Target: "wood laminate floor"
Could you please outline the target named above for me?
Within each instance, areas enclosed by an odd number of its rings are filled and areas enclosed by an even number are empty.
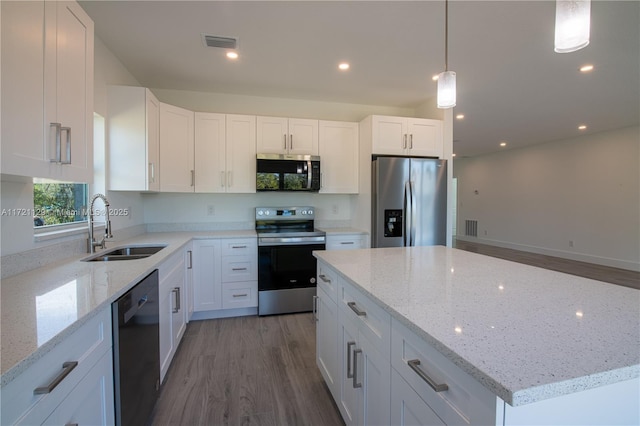
[[[193,321],[189,324],[166,378],[153,414],[152,425],[278,425],[344,425],[343,421],[315,363],[315,323],[311,313],[260,317],[255,316],[199,321]]]
[[[640,272],[577,261],[544,255],[466,241],[454,240],[454,247],[460,249],[490,256],[504,259],[566,273],[579,276],[638,289],[640,289]]]

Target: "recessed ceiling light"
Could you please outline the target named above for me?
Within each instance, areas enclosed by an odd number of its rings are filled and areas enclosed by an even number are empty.
[[[232,59],[237,59],[239,56],[237,52],[233,51],[230,51],[226,53],[227,58]]]
[[[456,114],[456,119],[460,120],[464,119],[465,115],[464,117],[464,114],[458,114],[457,116]]]
[[[503,147],[505,147],[507,144],[507,142],[503,141],[504,142],[500,142],[500,146]]]
[[[348,70],[350,68],[350,64],[345,62],[338,64],[338,68],[343,71]]]
[[[587,126],[583,124],[581,125],[579,125],[578,128],[580,130],[586,130],[587,128]]]
[[[591,64],[586,64],[579,68],[580,71],[584,73],[592,71],[594,68],[595,67]]]
[[[432,78],[433,81],[437,81],[439,77],[439,74],[435,74],[437,75],[433,75]]]
[[[456,157],[456,153],[454,153],[453,152],[452,157]]]

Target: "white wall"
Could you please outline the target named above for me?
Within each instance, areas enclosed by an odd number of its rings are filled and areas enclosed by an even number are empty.
[[[454,173],[458,180],[458,234],[464,234],[466,219],[478,221],[478,242],[497,245],[633,270],[640,270],[640,131],[637,126],[608,132],[465,159],[455,159]]]

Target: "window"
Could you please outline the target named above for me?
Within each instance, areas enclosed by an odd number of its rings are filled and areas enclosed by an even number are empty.
[[[65,183],[40,179],[34,179],[34,227],[50,226],[78,222],[82,222],[87,220],[88,189],[88,184],[78,183]]]

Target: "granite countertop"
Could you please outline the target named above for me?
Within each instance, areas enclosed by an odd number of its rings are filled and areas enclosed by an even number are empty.
[[[103,309],[107,307],[174,253],[182,248],[192,239],[257,237],[254,230],[230,231],[149,233],[124,241],[106,243],[108,249],[130,244],[167,244],[166,248],[147,258],[143,259],[114,262],[81,262],[86,254],[4,279],[1,286],[1,339],[0,346],[1,374],[0,387],[4,386]]]
[[[343,252],[322,251],[314,252],[317,258],[326,262],[400,322],[407,326],[450,360],[513,407],[626,380],[640,377],[640,291],[633,289],[450,248],[435,246],[352,250],[347,257]]]

